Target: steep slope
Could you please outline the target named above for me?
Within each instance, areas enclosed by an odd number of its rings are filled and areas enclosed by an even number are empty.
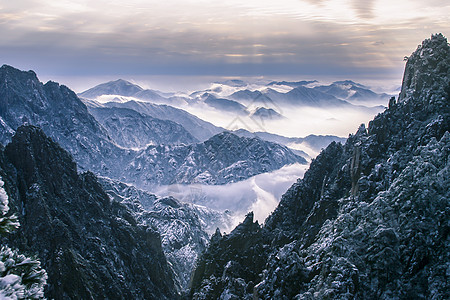
[[[21,229],[12,236],[10,243],[25,252],[37,254],[48,274],[48,285],[45,292],[47,297],[58,299],[66,298],[77,299],[123,298],[142,299],[172,299],[177,297],[173,276],[162,251],[160,236],[156,231],[138,224],[130,212],[121,204],[110,200],[92,173],[78,174],[76,165],[69,153],[46,136],[39,128],[31,126],[21,126],[11,141],[0,154],[0,171],[13,208],[20,220]]]
[[[304,177],[291,187],[282,198],[278,207],[261,228],[250,216],[228,236],[215,235],[209,248],[199,262],[192,281],[191,296],[196,299],[224,298],[257,299],[449,299],[448,265],[450,260],[449,225],[450,214],[450,164],[450,48],[445,38],[439,34],[424,42],[409,58],[405,70],[402,92],[398,101],[391,99],[389,108],[370,122],[368,128],[361,126],[355,135],[350,136],[345,145],[332,143],[312,162]],[[236,256],[227,256],[235,251],[240,254]]]
[[[129,166],[121,171],[121,176],[137,186],[143,188],[148,188],[156,183],[163,184],[171,184],[175,183],[186,184],[191,183],[222,184],[239,181],[261,173],[272,171],[278,169],[287,164],[298,163],[307,163],[304,158],[296,155],[286,147],[254,138],[239,137],[229,132],[223,132],[201,143],[183,146],[150,146],[138,155]]]
[[[154,195],[131,186],[104,178],[103,177],[100,181],[107,194],[113,199],[123,204],[131,210],[138,221],[143,224],[154,228],[161,234],[163,250],[174,271],[176,280],[183,290],[187,290],[191,274],[195,265],[198,255],[204,251],[209,241],[209,234],[212,226],[219,227],[223,229],[227,229],[231,222],[231,218],[227,213],[223,213],[200,206],[187,203],[182,203],[173,198],[159,198]]]
[[[119,145],[126,148],[142,148],[152,144],[189,144],[199,142],[195,138],[180,125],[172,121],[157,119],[144,114],[139,113],[133,110],[124,108],[109,108],[99,107],[97,108],[91,108],[89,111],[96,119],[107,131],[110,137]]]
[[[104,104],[104,107],[116,107],[132,109],[140,113],[145,114],[158,119],[173,121],[181,125],[193,136],[200,141],[204,141],[217,134],[225,130],[224,129],[216,126],[197,117],[183,110],[166,105],[159,105],[150,103],[146,103],[134,101],[130,101],[125,103],[120,103],[112,102]]]
[[[24,72],[4,64],[0,69],[0,122],[2,129],[0,133],[0,143],[7,144],[17,128],[24,123],[39,126],[49,136],[72,154],[82,169],[97,171],[107,157],[119,163],[124,156],[124,152],[115,146],[105,130],[88,111],[86,106],[79,100],[75,93],[65,86],[49,81],[45,85],[40,82],[33,71]]]

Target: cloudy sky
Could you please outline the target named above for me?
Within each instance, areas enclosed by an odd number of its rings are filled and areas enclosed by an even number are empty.
[[[400,79],[404,66],[403,57],[410,54],[422,40],[434,33],[450,34],[450,2],[446,0],[334,0],[330,1],[322,0],[226,0],[167,0],[163,1],[139,0],[0,0],[0,64],[9,64],[22,69],[34,69],[41,78],[50,79],[66,78],[66,84],[81,87],[80,78],[159,76],[166,78],[173,76],[259,76],[275,78],[289,77],[308,78],[325,76],[354,79]]]

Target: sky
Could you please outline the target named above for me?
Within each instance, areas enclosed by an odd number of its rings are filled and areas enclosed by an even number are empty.
[[[404,64],[403,57],[411,54],[422,41],[433,33],[450,34],[450,1],[446,0],[332,0],[245,0],[210,1],[202,0],[167,0],[163,1],[141,0],[0,0],[0,63],[26,70],[33,69],[41,79],[59,80],[78,91],[86,89],[107,79],[153,78],[154,82],[172,81],[170,86],[182,85],[182,78],[244,77],[248,76],[268,78],[331,78],[360,80],[396,80],[400,85]]]

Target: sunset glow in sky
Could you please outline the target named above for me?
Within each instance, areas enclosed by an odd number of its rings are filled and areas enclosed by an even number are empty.
[[[9,64],[22,69],[33,69],[43,77],[84,76],[138,76],[142,75],[243,76],[331,76],[354,79],[386,77],[393,78],[400,77],[404,66],[403,57],[410,54],[422,40],[434,33],[450,34],[450,2],[446,0],[409,1],[371,0],[366,1],[354,0],[281,0],[277,1],[255,0],[239,1],[173,0],[157,1],[135,0],[98,0],[94,1],[76,0],[0,0],[0,50],[1,64]]]

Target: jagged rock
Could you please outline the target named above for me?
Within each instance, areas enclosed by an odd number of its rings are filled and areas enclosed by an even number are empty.
[[[95,299],[105,298],[114,299],[122,298],[139,299],[173,299],[178,297],[172,273],[163,253],[159,234],[150,228],[139,225],[129,210],[121,204],[110,200],[93,174],[89,172],[78,175],[76,164],[68,152],[46,136],[41,129],[31,126],[23,126],[18,128],[12,140],[0,154],[0,171],[10,198],[12,209],[19,217],[21,228],[11,236],[10,244],[27,253],[36,254],[48,274],[48,284],[45,293],[48,298]]]
[[[311,164],[303,179],[294,184],[283,196],[277,209],[267,219],[264,226],[254,232],[259,232],[258,239],[251,239],[248,231],[233,231],[233,239],[241,239],[242,244],[230,245],[227,235],[214,237],[214,241],[202,257],[192,282],[191,296],[195,299],[209,299],[213,296],[225,296],[229,299],[445,299],[450,297],[448,275],[450,256],[449,232],[450,192],[450,110],[449,83],[450,49],[446,39],[439,34],[426,41],[408,59],[399,101],[392,101],[388,109],[374,118],[367,128],[362,127],[343,144],[331,143]],[[262,249],[251,259],[238,261],[239,255],[227,264],[227,253],[245,253],[255,247]],[[247,270],[247,276],[239,270]],[[222,272],[226,277],[218,277]]]
[[[257,221],[253,223],[253,213],[249,213],[243,222],[236,227],[230,234],[222,236],[219,230],[213,235],[208,249],[202,256],[198,263],[192,278],[191,287],[191,297],[195,299],[220,299],[225,298],[229,295],[234,295],[235,299],[251,299],[249,295],[242,297],[253,290],[253,282],[258,281],[261,275],[253,270],[258,269],[262,269],[265,263],[263,259],[266,248],[262,246],[263,235],[261,228]]]
[[[161,234],[162,240],[162,247],[165,254],[174,271],[176,281],[182,291],[187,291],[192,271],[199,254],[203,252],[208,244],[210,231],[217,226],[223,229],[229,228],[231,222],[231,216],[225,212],[220,212],[200,206],[188,203],[183,203],[171,197],[161,198],[149,193],[128,185],[105,178],[101,178],[100,181],[107,194],[114,200],[123,204],[132,211],[138,222],[151,227]]]
[[[135,184],[139,187],[146,188],[153,186],[157,183],[164,184],[185,183],[223,184],[243,180],[255,175],[278,169],[285,165],[298,162],[305,164],[306,160],[302,157],[296,155],[291,150],[284,146],[254,138],[239,137],[229,132],[223,132],[201,143],[183,146],[150,146],[133,159],[132,163],[120,171],[125,181]]]
[[[445,105],[449,95],[450,66],[449,47],[447,40],[442,34],[436,34],[430,39],[424,40],[422,44],[417,49],[407,60],[402,85],[402,89],[399,97],[398,102],[408,101],[406,100],[413,98],[415,102],[424,101],[443,101]],[[429,94],[430,90],[433,92]]]
[[[127,149],[120,146],[136,145],[135,140],[143,136],[137,136],[136,128],[124,130],[128,123],[120,120],[116,122],[101,113],[101,108],[92,108],[107,127],[108,131],[90,114],[86,106],[70,89],[53,82],[42,84],[33,71],[24,72],[5,65],[0,68],[0,136],[0,143],[7,143],[18,127],[24,123],[39,126],[49,136],[72,154],[80,169],[92,171],[96,174],[134,184],[141,188],[148,189],[160,184],[189,183],[222,184],[239,181],[261,173],[276,170],[287,164],[298,162],[306,163],[305,159],[296,155],[286,147],[263,141],[242,138],[226,133],[216,135],[203,142],[192,145],[175,145],[157,144],[141,150]],[[133,116],[139,115],[142,121],[138,126],[155,125],[153,129],[164,123],[165,128],[160,130],[151,130],[144,138],[171,143],[195,141],[194,137],[177,124],[164,120],[151,119],[151,115],[160,115],[167,119],[179,117],[186,118],[185,123],[194,128],[205,127],[206,132],[198,135],[203,136],[219,129],[187,113],[167,106],[157,106],[147,103],[130,102],[122,106],[134,111],[126,111]],[[118,117],[123,115],[121,109],[111,108],[110,112],[116,111]],[[131,133],[126,137],[120,134],[126,131]],[[236,150],[231,154],[228,147]]]

